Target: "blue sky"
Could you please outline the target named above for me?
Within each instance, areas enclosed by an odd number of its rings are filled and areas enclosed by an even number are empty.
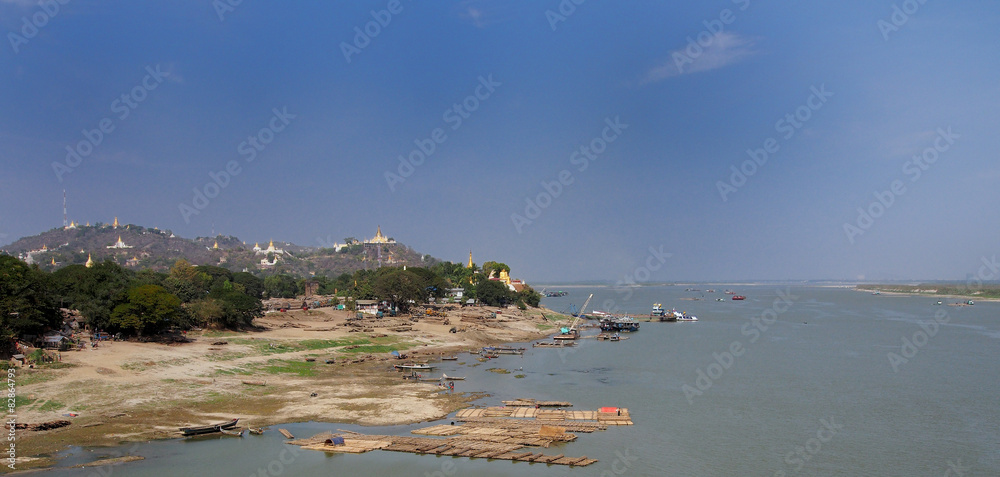
[[[709,2],[561,2],[557,1],[361,2],[243,2],[229,10],[223,0],[133,2],[0,0],[0,171],[0,244],[62,225],[62,190],[70,196],[69,218],[84,222],[119,220],[170,229],[181,236],[234,235],[250,242],[274,239],[307,245],[373,235],[376,226],[416,250],[458,262],[472,249],[477,261],[502,260],[528,282],[638,278],[653,281],[768,279],[963,279],[1000,251],[1000,135],[995,133],[1000,120],[1000,4],[990,1],[870,1],[812,2],[729,0]],[[435,148],[399,181],[389,180],[420,142]],[[754,168],[746,151],[767,145],[775,151]],[[582,170],[581,146],[603,148]],[[222,188],[210,184],[228,165],[234,172]],[[903,192],[878,201],[875,192],[890,191],[895,180]],[[744,182],[730,178],[739,167],[755,171]],[[859,224],[859,207],[878,216]],[[88,156],[67,160],[67,146]],[[214,196],[198,204],[194,188]],[[525,200],[546,204],[534,214]],[[915,154],[935,161],[916,165]]]

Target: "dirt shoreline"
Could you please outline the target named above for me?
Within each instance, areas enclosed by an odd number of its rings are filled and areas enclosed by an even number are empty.
[[[443,316],[420,315],[415,323],[407,318],[369,319],[364,326],[347,326],[352,313],[326,308],[270,314],[256,322],[266,331],[242,332],[190,332],[188,344],[104,342],[99,347],[61,353],[61,362],[32,369],[16,368],[17,422],[34,424],[59,420],[71,420],[70,426],[44,431],[17,430],[17,470],[53,466],[55,453],[72,445],[115,446],[130,442],[180,437],[179,427],[209,424],[239,417],[241,426],[260,427],[313,420],[371,425],[407,424],[439,419],[482,396],[477,393],[444,393],[436,383],[406,381],[393,368],[392,349],[410,356],[405,362],[434,362],[444,355],[459,354],[459,363],[478,359],[465,351],[489,345],[536,340],[549,336],[570,318],[543,308],[525,310],[479,307],[461,308],[456,305],[439,307]],[[453,327],[465,330],[452,333]]]

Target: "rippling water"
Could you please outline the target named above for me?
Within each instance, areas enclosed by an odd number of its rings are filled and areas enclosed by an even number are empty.
[[[446,361],[439,370],[469,378],[456,384],[456,391],[485,391],[492,394],[479,404],[498,404],[500,400],[521,397],[572,401],[579,410],[613,406],[629,407],[636,425],[581,436],[577,441],[545,452],[598,458],[600,462],[585,468],[416,455],[377,451],[361,455],[330,455],[286,446],[277,432],[243,438],[214,437],[154,442],[135,446],[131,451],[147,457],[145,461],[100,469],[59,469],[50,475],[126,475],[131,476],[220,475],[342,475],[389,476],[626,475],[641,476],[816,475],[929,476],[960,475],[1000,475],[1000,340],[1000,303],[979,303],[971,307],[935,306],[936,298],[877,296],[844,289],[805,287],[728,286],[748,299],[735,303],[718,288],[716,293],[688,292],[682,287],[634,287],[630,296],[605,287],[564,287],[571,294],[542,301],[551,309],[562,311],[596,293],[588,310],[610,307],[645,316],[655,301],[700,317],[698,323],[646,323],[628,340],[614,343],[583,339],[575,350],[529,349],[524,357],[505,356],[476,367]],[[283,424],[298,437],[340,428],[370,433],[407,434],[416,426],[373,428],[328,423]],[[61,465],[71,465],[129,449],[76,449],[69,450]],[[523,371],[524,379],[485,371],[491,366]]]

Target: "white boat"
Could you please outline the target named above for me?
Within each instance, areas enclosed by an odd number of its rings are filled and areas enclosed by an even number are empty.
[[[394,366],[397,370],[419,371],[428,371],[433,370],[435,366],[426,364],[399,364]]]
[[[698,321],[698,318],[692,315],[689,315],[685,312],[679,312],[675,310],[671,310],[674,316],[678,322],[694,322]]]
[[[442,374],[442,380],[464,380],[467,378],[465,377],[456,377],[452,376],[450,377],[445,374]]]

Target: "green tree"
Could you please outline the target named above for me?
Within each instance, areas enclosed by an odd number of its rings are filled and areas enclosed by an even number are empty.
[[[141,336],[153,334],[174,324],[181,311],[181,302],[179,298],[172,294],[164,287],[156,285],[142,285],[129,289],[125,302],[116,306],[111,313],[109,327],[128,333],[135,333]]]
[[[505,283],[500,281],[492,280],[486,280],[476,286],[476,293],[478,301],[490,306],[502,306],[514,302],[512,293]]]
[[[134,273],[109,260],[96,263],[92,268],[87,268],[82,265],[71,265],[58,270],[52,274],[52,283],[63,307],[78,309],[87,318],[94,329],[103,329],[109,326],[111,312],[117,305],[125,301],[126,292],[133,286]]]
[[[425,290],[422,286],[423,278],[409,270],[395,269],[376,278],[373,284],[373,290],[377,299],[388,301],[392,307],[406,313],[409,309],[411,300],[418,303],[426,302],[426,295]]]
[[[58,328],[61,322],[61,316],[51,290],[50,277],[36,267],[30,266],[14,257],[4,255],[0,257],[0,356],[9,357],[14,351],[13,341],[23,334],[40,334],[47,329]]]
[[[232,274],[232,281],[237,284],[242,285],[244,289],[244,293],[248,296],[258,299],[262,297],[265,289],[263,280],[253,274],[246,272],[237,272]]]
[[[537,308],[539,306],[541,298],[541,294],[526,284],[521,291],[517,293],[517,299],[521,301],[529,306]]]
[[[282,274],[270,276],[264,279],[264,292],[267,297],[272,298],[294,298],[298,290],[296,280],[290,276]]]

